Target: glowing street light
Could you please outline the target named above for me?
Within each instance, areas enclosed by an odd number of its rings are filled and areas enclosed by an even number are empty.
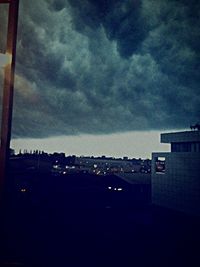
[[[0,4],[8,4],[9,9],[8,10],[8,19],[7,36],[7,40],[6,45],[5,54],[0,54],[0,64],[4,69],[4,85],[3,89],[2,112],[1,126],[0,155],[0,198],[3,192],[3,187],[6,174],[8,160],[9,158],[10,141],[11,135],[11,125],[12,117],[13,97],[14,81],[15,63],[16,47],[17,35],[17,30],[18,14],[19,0],[0,0]]]

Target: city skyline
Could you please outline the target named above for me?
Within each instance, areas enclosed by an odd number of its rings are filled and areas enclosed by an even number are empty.
[[[106,135],[89,135],[69,136],[67,137],[63,136],[53,137],[42,139],[12,139],[11,147],[17,151],[27,149],[28,151],[32,150],[42,150],[49,153],[59,152],[63,152],[67,155],[88,156],[106,156],[117,157],[121,158],[125,156],[132,158],[151,158],[151,153],[161,151],[166,152],[170,151],[170,146],[167,144],[160,144],[160,131],[140,132],[132,132],[118,134]]]

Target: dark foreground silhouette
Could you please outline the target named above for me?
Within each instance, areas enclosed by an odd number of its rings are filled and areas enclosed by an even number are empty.
[[[119,184],[115,178],[110,178],[109,185],[112,181],[118,189],[123,187],[124,191],[114,192],[107,190],[108,185],[102,177],[98,179],[87,175],[60,177],[54,177],[47,175],[32,174],[28,176],[21,174],[15,177],[11,177],[6,187],[6,192],[3,206],[1,212],[0,266],[25,266],[29,267],[46,266],[81,266],[153,266],[200,266],[199,245],[200,240],[199,225],[199,219],[159,208],[154,207],[150,204],[149,193],[147,189],[143,199],[139,196],[135,197],[133,192],[124,184]]]

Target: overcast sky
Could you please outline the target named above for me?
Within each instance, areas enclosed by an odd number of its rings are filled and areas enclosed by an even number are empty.
[[[12,137],[21,139],[28,138],[42,138],[50,141],[49,137],[64,136],[77,137],[81,135],[94,136],[105,135],[109,138],[118,135],[141,131],[145,134],[151,131],[159,131],[186,128],[190,125],[200,121],[200,96],[199,92],[200,76],[200,55],[199,51],[200,43],[200,1],[190,0],[100,0],[36,0],[32,1],[20,0],[15,88]]]

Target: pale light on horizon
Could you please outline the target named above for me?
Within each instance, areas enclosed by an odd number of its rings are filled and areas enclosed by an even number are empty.
[[[86,156],[101,156],[103,155],[113,157],[122,157],[126,156],[129,158],[151,158],[152,152],[170,152],[170,144],[160,144],[160,131],[133,131],[131,132],[122,133],[103,135],[89,135],[89,134],[73,136],[62,136],[52,137],[40,139],[29,138],[11,139],[11,146],[18,154],[19,150],[37,150],[44,151],[48,153],[59,152],[63,152],[67,155]]]

